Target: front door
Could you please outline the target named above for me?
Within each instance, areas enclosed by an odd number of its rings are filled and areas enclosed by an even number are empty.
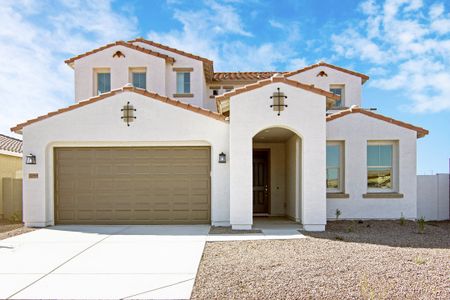
[[[254,149],[253,152],[253,213],[259,214],[260,213],[269,213],[269,199],[270,195],[269,176],[269,160],[270,150],[260,150]]]

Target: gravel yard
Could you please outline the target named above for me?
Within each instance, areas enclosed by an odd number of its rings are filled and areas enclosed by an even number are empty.
[[[207,242],[192,295],[193,299],[335,299],[450,299],[450,222],[429,222],[425,227],[425,233],[419,235],[417,224],[407,220],[404,225],[400,225],[400,221],[367,221],[361,222],[337,221],[328,223],[326,233],[305,233],[307,238],[292,240],[269,240],[251,241]]]
[[[6,221],[8,220],[0,220],[0,240],[1,240],[24,233],[29,232],[34,230],[36,229],[26,227],[21,223]]]

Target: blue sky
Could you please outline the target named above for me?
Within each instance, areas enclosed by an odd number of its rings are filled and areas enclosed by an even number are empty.
[[[173,46],[214,60],[216,71],[242,71],[291,70],[323,60],[367,74],[371,78],[364,86],[363,107],[377,107],[380,113],[429,129],[431,134],[418,141],[418,173],[448,172],[450,152],[450,5],[449,1],[401,0],[371,1],[332,0],[312,1],[261,1],[257,0],[199,1],[170,0],[166,1],[89,1],[63,0],[59,1],[3,0],[0,4],[0,99],[3,108],[0,112],[0,132],[9,134],[9,127],[24,120],[70,104],[73,100],[73,71],[63,63],[65,59],[112,41],[140,36]]]

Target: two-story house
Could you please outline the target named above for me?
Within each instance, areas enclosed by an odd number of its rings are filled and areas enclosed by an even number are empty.
[[[324,230],[328,218],[335,218],[336,209],[341,212],[341,218],[362,219],[417,218],[416,167],[416,140],[429,132],[425,129],[386,117],[371,109],[361,108],[361,90],[368,77],[363,74],[322,62],[291,72],[214,72],[214,66],[211,60],[147,40],[140,38],[127,42],[119,41],[71,58],[65,62],[75,71],[75,104],[17,125],[11,130],[24,135],[24,221],[27,226],[46,226],[56,224],[180,224],[205,223],[242,229],[251,229],[254,216],[285,216],[302,224],[305,230]]]

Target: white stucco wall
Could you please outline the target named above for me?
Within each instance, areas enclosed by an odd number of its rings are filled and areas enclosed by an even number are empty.
[[[104,50],[79,59],[74,62],[75,82],[75,101],[84,100],[96,95],[94,88],[95,77],[94,68],[109,68],[111,73],[111,89],[121,88],[130,82],[129,78],[129,68],[142,67],[146,68],[147,75],[146,82],[147,90],[155,92],[161,95],[166,95],[166,83],[165,79],[166,67],[166,61],[162,58],[151,55],[119,45]],[[118,51],[121,51],[126,57],[115,58],[111,57]]]
[[[340,218],[347,219],[399,219],[402,213],[406,219],[415,219],[417,215],[416,145],[416,131],[411,130],[380,120],[359,113],[355,113],[327,122],[327,141],[344,141],[345,163],[345,193],[350,194],[348,199],[327,199],[327,217],[334,220],[336,208],[340,210],[342,214]],[[397,141],[398,149],[398,192],[405,196],[402,198],[363,198],[363,194],[367,193],[367,141]]]
[[[192,58],[169,51],[140,42],[134,42],[135,45],[155,51],[169,56],[175,58],[175,63],[172,65],[167,65],[166,72],[166,76],[165,95],[174,99],[174,94],[176,94],[176,72],[173,71],[173,68],[193,68],[191,75],[191,93],[195,96],[188,98],[181,98],[178,100],[191,104],[204,107],[204,102],[207,96],[206,86],[203,68],[203,62]]]
[[[325,144],[326,140],[325,109],[325,97],[282,83],[273,83],[263,87],[231,97],[230,102],[231,113],[230,120],[230,220],[234,228],[242,229],[251,228],[252,221],[252,139],[255,134],[264,129],[272,127],[281,127],[290,129],[302,138],[303,175],[302,180],[302,220],[305,230],[323,230],[326,221],[325,180]],[[288,97],[286,104],[290,105],[279,115],[269,106],[273,103],[270,97],[278,86]]]
[[[285,143],[254,143],[252,148],[259,149],[270,149],[270,188],[271,186],[270,195],[270,215],[275,216],[285,216],[286,194],[285,196],[286,190],[285,155]]]
[[[24,165],[23,197],[24,205],[24,221],[27,226],[45,226],[54,224],[53,157],[53,147],[64,146],[164,146],[170,145],[189,146],[207,145],[211,147],[211,211],[212,223],[218,225],[229,225],[229,163],[221,164],[217,162],[219,153],[223,152],[228,154],[228,123],[220,121],[131,92],[124,92],[99,101],[27,126],[23,129],[24,153],[32,153],[36,155],[37,165]],[[135,114],[137,118],[128,128],[121,118],[121,108],[129,100],[136,110]],[[39,179],[28,179],[28,173],[39,173]]]
[[[289,77],[287,79],[295,80],[303,83],[312,84],[316,87],[320,88],[324,90],[329,91],[331,85],[337,84],[345,86],[345,100],[343,106],[349,107],[353,105],[361,106],[362,85],[362,81],[360,77],[356,76],[343,72],[324,66],[320,66],[315,68],[314,68]],[[324,71],[329,76],[318,77],[317,75],[320,71]]]

